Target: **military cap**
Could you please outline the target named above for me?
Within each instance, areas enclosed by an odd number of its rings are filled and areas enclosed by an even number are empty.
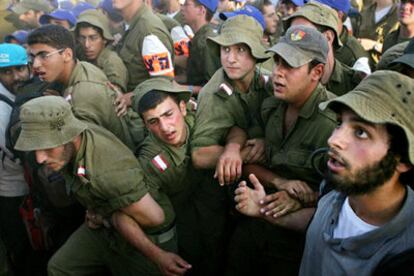
[[[98,8],[100,8],[105,11],[110,19],[115,22],[121,22],[123,19],[122,15],[119,10],[114,9],[112,4],[112,0],[102,0],[98,6]]]
[[[296,68],[315,60],[325,64],[327,59],[329,48],[327,39],[317,30],[311,27],[300,25],[290,27],[286,32],[285,35],[280,38],[279,42],[267,50],[267,52],[272,52],[277,54],[285,60],[292,67]]]
[[[410,41],[404,41],[406,42],[399,43],[386,50],[382,55],[377,65],[376,66],[376,70],[382,70],[395,69],[393,68],[397,66],[400,64],[396,63],[391,63],[395,60],[400,57],[404,54],[404,51],[407,46],[409,42]]]
[[[309,1],[302,7],[291,15],[284,19],[285,29],[289,27],[293,19],[298,17],[302,17],[310,21],[311,23],[329,28],[334,32],[336,37],[334,43],[335,41],[335,47],[338,48],[342,46],[342,42],[340,40],[340,35],[338,32],[338,27],[341,23],[338,17],[337,12],[328,6],[319,2],[313,1]]]
[[[399,64],[403,64],[408,66],[412,68],[414,68],[414,40],[412,39],[411,39],[404,49],[403,54],[399,57],[392,61],[393,62],[389,65],[391,66]]]
[[[229,46],[241,43],[245,43],[250,49],[252,56],[258,60],[258,62],[262,62],[268,59],[270,57],[265,52],[265,46],[261,43],[263,35],[263,30],[259,22],[252,17],[247,15],[237,15],[226,20],[222,25],[219,32],[219,36],[209,37],[208,36],[207,41],[213,48],[216,47],[218,52],[219,50],[217,46]]]
[[[55,148],[66,144],[86,129],[87,125],[75,117],[72,112],[71,106],[63,97],[55,96],[43,96],[31,100],[22,105],[20,113],[21,127],[21,132],[14,148],[21,151],[28,151]]]
[[[404,132],[407,138],[408,144],[408,155],[410,163],[414,165],[414,125],[413,121],[414,115],[414,83],[413,79],[394,71],[382,70],[375,72],[362,81],[358,86],[346,94],[339,97],[320,104],[319,107],[323,110],[329,107],[335,109],[335,105],[339,103],[348,107],[364,120],[376,124],[391,124],[400,127]]]
[[[188,102],[191,96],[191,91],[186,88],[186,86],[182,86],[175,83],[168,78],[160,77],[152,78],[148,79],[141,83],[135,88],[133,92],[134,96],[132,105],[134,110],[139,113],[138,106],[141,99],[144,95],[153,90],[158,91],[175,94],[178,98],[179,101],[183,100],[184,102]]]
[[[76,28],[78,28],[78,24],[83,22],[88,23],[102,30],[103,38],[107,40],[112,40],[114,39],[110,31],[109,22],[109,21],[106,16],[99,11],[97,10],[86,10],[80,14],[77,21]]]
[[[11,9],[14,12],[20,15],[25,13],[31,10],[38,11],[42,11],[46,13],[51,12],[51,8],[46,0],[22,0],[14,5]]]

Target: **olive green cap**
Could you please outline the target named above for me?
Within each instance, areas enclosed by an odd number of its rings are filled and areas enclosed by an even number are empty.
[[[408,152],[410,163],[414,165],[414,83],[413,79],[394,71],[384,70],[379,70],[370,75],[351,91],[344,95],[326,102],[320,104],[319,107],[323,110],[328,107],[335,107],[335,104],[340,103],[348,107],[364,120],[377,124],[383,124],[388,123],[402,128],[406,135],[409,147]]]
[[[14,148],[21,151],[27,151],[56,148],[69,142],[78,135],[82,133],[87,127],[87,125],[75,117],[72,113],[71,106],[63,97],[55,96],[43,96],[31,100],[22,105],[20,113],[21,127],[21,132]]]
[[[188,102],[191,96],[191,91],[186,88],[186,86],[182,86],[177,84],[171,80],[167,78],[163,77],[152,78],[148,79],[136,86],[136,87],[133,91],[133,95],[134,95],[133,99],[132,106],[135,111],[139,113],[138,106],[141,99],[144,95],[153,90],[160,91],[168,93],[176,94],[179,101],[183,100],[184,102]]]
[[[38,11],[42,11],[48,14],[51,10],[51,8],[46,0],[23,0],[19,2],[12,6],[11,10],[15,13],[20,15],[25,13],[31,10]]]
[[[230,46],[241,43],[246,44],[250,48],[252,56],[256,58],[257,62],[262,62],[266,60],[270,57],[265,51],[266,49],[262,42],[263,34],[263,30],[259,22],[250,16],[244,15],[238,15],[227,19],[221,26],[218,36],[210,37],[207,38],[207,42],[213,47],[218,48],[217,51],[220,49],[216,46]]]
[[[393,62],[397,59],[401,57],[404,53],[405,49],[410,41],[404,41],[406,42],[399,43],[386,50],[382,55],[379,61],[376,66],[376,70],[385,70],[394,69],[397,64]]]
[[[340,40],[340,35],[338,32],[338,27],[340,23],[337,13],[335,10],[324,4],[314,1],[308,1],[305,5],[301,7],[294,13],[288,17],[284,19],[284,25],[286,30],[290,26],[291,22],[294,18],[301,17],[306,19],[314,24],[330,28],[335,34],[335,47],[338,48],[342,46],[342,42]]]
[[[76,28],[78,28],[79,24],[83,22],[88,23],[102,30],[103,36],[104,39],[109,40],[114,40],[114,39],[110,31],[109,22],[108,18],[101,12],[97,10],[94,10],[90,9],[81,13],[77,19]]]
[[[316,60],[326,65],[329,48],[327,39],[317,30],[311,27],[301,25],[291,27],[286,31],[285,35],[281,37],[277,44],[267,50],[268,52],[272,52],[277,54],[281,57],[292,67],[296,68],[306,64],[314,60]]]

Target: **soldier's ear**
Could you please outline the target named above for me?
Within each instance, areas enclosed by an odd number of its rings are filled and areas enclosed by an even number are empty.
[[[324,71],[325,65],[322,63],[320,63],[313,67],[310,73],[313,81],[318,81],[322,78]]]
[[[326,38],[327,39],[330,46],[333,45],[335,38],[335,34],[332,30],[328,29],[330,30],[325,30],[327,31],[323,32],[323,34]]]
[[[65,48],[65,49],[62,53],[64,60],[65,64],[67,62],[69,62],[73,60],[73,53],[72,49],[69,48]]]
[[[183,116],[186,116],[187,114],[187,107],[185,101],[181,100],[179,103],[179,105],[180,111]]]

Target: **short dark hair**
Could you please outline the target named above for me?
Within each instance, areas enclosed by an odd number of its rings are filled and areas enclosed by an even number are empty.
[[[103,39],[105,39],[103,35],[103,33],[102,29],[87,22],[81,22],[76,24],[75,33],[76,37],[80,36],[79,35],[79,32],[81,28],[91,28],[97,32]]]
[[[28,37],[27,41],[28,45],[38,44],[45,44],[51,47],[58,49],[64,49],[68,48],[72,50],[73,54],[73,59],[76,59],[75,52],[75,44],[74,39],[70,31],[65,28],[61,26],[57,25],[48,24],[40,27],[31,32]]]
[[[142,119],[142,114],[147,111],[151,109],[156,108],[159,104],[163,102],[169,97],[173,99],[177,104],[178,106],[179,102],[178,96],[177,98],[176,95],[162,91],[156,90],[152,90],[148,92],[139,100],[137,107],[137,110]]]

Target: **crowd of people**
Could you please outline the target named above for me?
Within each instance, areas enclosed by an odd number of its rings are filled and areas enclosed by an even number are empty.
[[[0,182],[0,275],[330,275],[414,275],[414,122],[414,0],[246,0],[106,0],[98,1],[0,0]]]

